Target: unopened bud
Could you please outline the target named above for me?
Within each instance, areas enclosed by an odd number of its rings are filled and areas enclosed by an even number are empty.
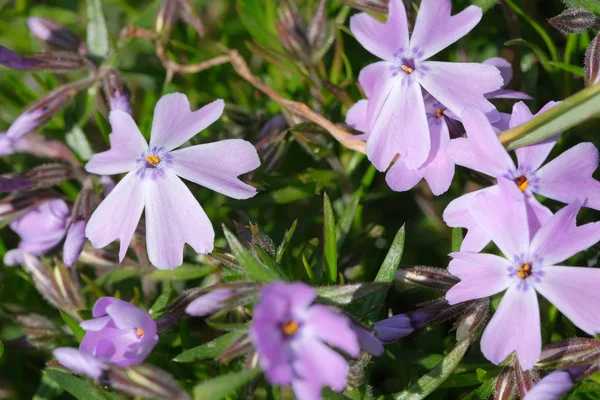
[[[551,25],[562,32],[568,34],[573,34],[582,33],[597,24],[600,19],[590,12],[582,8],[577,9],[568,9],[556,16],[547,20]]]
[[[104,75],[103,86],[106,97],[108,100],[111,110],[120,110],[126,112],[131,115],[132,113],[129,91],[115,69],[111,69]]]
[[[63,248],[63,261],[66,267],[72,267],[77,261],[83,249],[86,240],[85,233],[86,222],[83,220],[79,220],[75,222],[68,228]]]
[[[443,290],[447,290],[459,282],[459,279],[450,274],[446,269],[422,266],[418,266],[409,269],[399,270],[396,275],[395,282],[408,282],[433,289]]]
[[[73,165],[80,165],[69,148],[62,141],[48,139],[42,135],[34,133],[32,133],[22,138],[12,142],[9,138],[5,138],[12,144],[12,151],[18,153],[27,153],[42,158],[47,158],[66,161]],[[2,140],[0,137],[0,150],[2,147]]]
[[[242,243],[255,254],[254,248],[257,247],[269,254],[271,256],[275,256],[276,249],[273,240],[265,234],[261,232],[257,225],[250,222],[249,225],[242,225],[234,221],[236,232]]]
[[[215,360],[226,365],[230,360],[238,358],[250,352],[253,348],[252,343],[247,333],[243,333],[238,337],[234,339],[231,343]]]
[[[43,71],[64,72],[87,68],[89,69],[94,66],[86,57],[73,53],[37,53],[31,54],[26,57],[20,55],[0,45],[0,64],[12,69],[32,71]]]
[[[297,59],[307,64],[310,64],[310,56],[311,52],[309,42],[304,28],[302,19],[297,10],[293,0],[283,0],[279,10],[279,19],[276,25],[280,40],[286,50]]]
[[[79,91],[84,89],[92,85],[94,81],[93,79],[85,79],[80,81],[62,86],[50,92],[40,99],[26,108],[23,112],[13,123],[9,128],[7,132],[7,137],[13,141],[19,139],[36,128],[57,113],[69,103]]]
[[[111,367],[107,374],[108,380],[113,387],[117,389],[125,392],[135,397],[139,397],[155,399],[187,400],[191,398],[178,384],[177,380],[171,375],[163,370],[151,365],[143,364],[126,369]]]
[[[48,319],[44,316],[36,314],[29,314],[27,315],[20,315],[16,317],[18,323],[20,323],[28,343],[38,348],[52,348],[56,346],[57,337],[58,338],[64,334]]]
[[[164,39],[168,37],[179,13],[180,6],[178,0],[163,0],[154,23],[154,27],[156,34],[160,36]]]
[[[586,53],[584,62],[585,78],[585,82],[586,86],[592,86],[600,83],[600,32],[591,42],[588,47]]]
[[[514,357],[513,361],[514,369],[513,367],[515,380],[517,390],[521,399],[524,399],[526,394],[532,389],[534,383],[534,379],[533,375],[531,371],[523,371],[520,365],[518,358]]]
[[[310,47],[314,54],[322,45],[325,39],[328,34],[327,23],[325,13],[325,0],[320,0],[319,5],[317,11],[313,17],[308,29],[308,39]]]
[[[509,365],[502,372],[499,376],[494,387],[494,400],[512,400],[516,399],[517,395],[516,383],[514,371],[513,367]]]
[[[416,329],[418,329],[426,325],[428,321],[437,314],[430,312],[412,312],[414,313],[403,314],[399,314],[375,323],[374,328],[374,333],[378,340],[387,345],[393,343],[402,338],[411,334]]]
[[[46,201],[53,196],[52,193],[42,191],[38,192],[20,192],[14,193],[0,200],[0,222],[11,221],[24,213],[30,209],[39,205]]]
[[[67,312],[76,318],[80,320],[77,311],[85,308],[83,300],[81,296],[81,289],[74,270],[69,271],[64,266],[59,263],[53,268],[44,264],[40,259],[25,252],[23,267],[31,276],[38,291],[48,302],[57,308]]]
[[[388,12],[388,6],[389,0],[343,0],[343,3],[349,6],[358,10],[369,12],[386,13]]]
[[[551,367],[560,369],[569,367],[586,365],[600,362],[600,341],[595,339],[587,338],[573,338],[551,344],[544,346],[537,364],[538,367],[546,368]]]
[[[486,298],[472,301],[464,313],[457,322],[456,335],[457,340],[461,341],[478,330],[486,320],[489,307],[489,298]]]
[[[195,29],[199,36],[204,36],[205,30],[202,22],[194,8],[192,0],[178,0],[179,4],[179,17]]]
[[[48,164],[33,168],[33,169],[23,174],[7,174],[0,176],[0,192],[11,192],[24,190],[49,188],[71,178],[73,171],[71,167],[60,164]]]
[[[35,17],[31,17],[27,19],[27,23],[31,32],[40,40],[55,48],[86,54],[86,47],[72,31],[54,21],[47,19]]]

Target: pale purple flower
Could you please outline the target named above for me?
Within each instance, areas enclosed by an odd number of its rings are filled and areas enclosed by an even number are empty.
[[[21,138],[34,130],[46,121],[46,114],[45,109],[34,109],[36,110],[25,111],[13,122],[6,133],[8,138],[15,141]]]
[[[102,361],[125,368],[142,363],[158,342],[157,327],[154,321],[147,312],[125,301],[109,297],[102,297],[96,303],[92,311],[94,319],[85,321],[79,325],[87,332],[80,345],[80,351],[90,355]]]
[[[361,350],[373,355],[378,356],[382,355],[384,351],[384,348],[382,343],[376,336],[374,331],[367,328],[355,321],[351,321],[351,328],[355,333]]]
[[[350,21],[350,28],[356,38],[368,51],[384,60],[367,66],[360,72],[359,81],[369,99],[367,127],[370,135],[367,141],[367,155],[378,170],[385,171],[398,153],[404,157],[407,168],[414,169],[425,163],[430,153],[431,143],[422,88],[458,116],[465,107],[476,107],[491,115],[498,113],[493,105],[483,95],[501,88],[503,81],[497,68],[486,64],[437,62],[427,60],[465,35],[478,23],[482,16],[482,9],[471,5],[458,14],[451,17],[451,0],[422,0],[413,32],[409,40],[407,19],[402,0],[390,0],[387,23],[381,23],[367,13],[353,16]]]
[[[23,254],[26,252],[36,256],[43,255],[58,245],[65,235],[70,214],[68,207],[64,201],[60,199],[53,199],[45,202],[34,208],[32,208],[12,222],[10,224],[10,228],[22,238],[17,249],[9,250],[4,257],[4,264],[11,266],[22,264],[23,260]]]
[[[6,133],[0,133],[0,156],[6,156],[14,154],[15,152],[13,141],[7,137]]]
[[[550,217],[551,212],[536,199],[534,194],[567,203],[579,200],[583,206],[600,210],[600,183],[591,176],[598,167],[598,151],[592,143],[581,143],[564,152],[553,160],[542,166],[545,160],[556,143],[558,135],[536,144],[515,149],[518,162],[518,168],[498,139],[494,130],[484,116],[478,110],[470,109],[463,114],[463,121],[469,137],[452,140],[448,149],[450,157],[458,164],[498,179],[502,177],[512,180],[516,187],[520,188],[525,198],[532,232]],[[487,188],[461,196],[450,203],[443,213],[444,220],[450,227],[464,227],[470,229],[460,250],[479,252],[490,240],[473,222],[468,212],[476,196],[483,191],[495,192],[498,187],[492,186]],[[519,126],[534,117],[523,102],[515,104],[510,122],[511,127]],[[537,115],[558,104],[552,101],[544,106]]]
[[[425,179],[434,195],[439,195],[447,191],[451,184],[454,175],[455,165],[448,157],[446,151],[447,146],[450,141],[450,136],[445,114],[446,108],[438,102],[432,96],[425,94],[424,101],[431,142],[430,154],[424,164],[415,169],[408,168],[405,161],[405,157],[401,156],[396,160],[386,174],[386,181],[391,189],[395,191],[406,191],[411,189],[423,179]],[[367,129],[367,115],[369,101],[365,99],[358,102],[347,112],[346,123],[356,129],[366,133],[354,136],[355,139],[368,140],[370,134]]]
[[[526,395],[522,400],[558,400],[571,389],[574,383],[569,373],[565,371],[554,371],[539,381]]]
[[[326,344],[332,345],[354,357],[359,355],[360,349],[356,334],[351,327],[350,318],[321,304],[312,304],[318,293],[305,283],[273,283],[263,288],[258,304],[254,307],[254,315],[250,331],[250,338],[259,355],[259,362],[269,382],[276,385],[291,385],[298,400],[317,400],[321,398],[321,388],[327,386],[338,392],[344,390],[349,368],[345,358]]]
[[[515,350],[523,370],[529,370],[534,366],[541,352],[540,316],[537,295],[538,291],[578,327],[592,336],[600,332],[600,292],[597,287],[600,280],[600,269],[593,268],[560,266],[563,261],[579,252],[588,248],[600,240],[600,223],[591,223],[576,227],[576,216],[581,206],[580,201],[575,201],[552,216],[532,235],[527,216],[527,201],[517,186],[509,179],[499,177],[498,194],[487,192],[479,193],[469,210],[474,221],[502,252],[504,257],[488,254],[465,252],[452,253],[453,260],[449,264],[448,271],[462,280],[447,292],[446,299],[451,304],[487,297],[505,291],[499,306],[484,332],[481,341],[482,352],[492,363],[499,364]]]
[[[85,237],[85,232],[86,222],[83,220],[77,220],[70,225],[68,229],[63,247],[63,263],[68,267],[72,267],[77,261],[83,249],[86,240]]]
[[[214,232],[211,223],[199,203],[179,177],[186,179],[236,199],[247,199],[257,194],[255,188],[239,180],[237,176],[256,169],[260,164],[256,150],[249,142],[239,139],[231,139],[174,150],[214,122],[222,115],[224,104],[223,100],[218,100],[192,113],[187,97],[179,92],[162,97],[156,105],[150,143],[146,141],[130,115],[120,110],[111,111],[109,118],[113,131],[110,136],[111,149],[93,156],[86,166],[88,172],[103,175],[127,173],[97,208],[90,219],[86,228],[86,235],[94,247],[101,248],[120,238],[119,258],[123,260],[142,213],[145,208],[147,252],[151,263],[161,269],[177,267],[183,263],[183,246],[187,243],[197,252],[204,254],[213,250]]]
[[[230,289],[215,289],[199,297],[191,302],[185,309],[186,313],[193,316],[206,316],[214,313],[220,310],[226,306],[226,302],[230,297],[234,295],[234,291]]]
[[[483,64],[491,65],[497,68],[500,72],[504,82],[501,88],[492,92],[484,94],[487,99],[503,99],[526,100],[530,100],[534,98],[522,92],[505,89],[512,80],[513,76],[512,66],[508,61],[500,57],[494,57],[483,61]]]
[[[104,372],[108,367],[106,363],[99,359],[87,353],[75,348],[65,347],[54,349],[53,354],[59,363],[74,373],[83,374],[95,380],[100,380]]]

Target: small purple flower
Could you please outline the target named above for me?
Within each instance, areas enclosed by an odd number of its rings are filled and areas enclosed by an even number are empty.
[[[537,296],[538,292],[581,329],[591,335],[600,333],[600,293],[597,286],[600,281],[600,269],[593,268],[560,266],[564,260],[591,246],[600,240],[600,222],[576,226],[576,216],[581,206],[579,201],[575,201],[554,214],[532,235],[527,216],[527,201],[518,187],[509,179],[499,178],[498,194],[483,192],[478,195],[469,210],[474,221],[502,252],[504,257],[488,254],[465,252],[452,253],[448,271],[462,280],[445,294],[450,305],[470,300],[488,297],[506,291],[496,312],[484,331],[481,342],[482,353],[493,363],[499,364],[515,350],[523,370],[530,370],[535,364],[541,353],[540,317]]]
[[[47,201],[36,207],[29,210],[11,223],[10,228],[21,237],[21,241],[17,248],[7,252],[4,257],[4,263],[9,266],[15,266],[23,263],[23,256],[24,252],[37,256],[43,255],[56,246],[61,241],[65,234],[70,213],[68,207],[64,201],[60,199],[53,199]]]
[[[45,42],[54,47],[63,50],[78,52],[84,54],[86,50],[85,46],[76,35],[65,27],[52,20],[36,17],[31,17],[27,19],[27,24],[33,35],[43,42]]]
[[[558,135],[536,144],[516,149],[518,168],[514,163],[509,154],[500,143],[494,130],[482,114],[475,109],[465,110],[463,121],[469,137],[452,140],[448,149],[450,157],[458,164],[498,179],[502,177],[509,179],[520,189],[526,199],[527,210],[531,234],[551,216],[551,212],[536,199],[534,193],[569,204],[578,199],[583,206],[600,210],[600,183],[591,176],[598,166],[598,151],[592,143],[581,143],[564,152],[553,160],[542,166],[558,139]],[[482,192],[497,193],[497,186],[492,186],[487,188],[461,196],[450,203],[444,212],[443,219],[450,227],[464,227],[470,229],[460,250],[478,252],[489,242],[489,238],[473,222],[468,211],[477,195]],[[534,117],[524,103],[520,102],[514,105],[509,127],[519,126]],[[536,116],[559,103],[552,102],[544,106]]]
[[[79,325],[87,332],[80,345],[81,352],[88,354],[98,359],[124,368],[142,363],[158,342],[157,328],[154,321],[147,312],[127,302],[112,297],[102,297],[96,303],[92,311],[94,319],[85,321]]]
[[[522,400],[558,400],[566,393],[570,390],[574,383],[569,373],[565,371],[554,371],[539,381],[526,395]]]
[[[70,225],[67,232],[63,248],[63,263],[68,267],[72,267],[77,261],[83,249],[86,240],[85,237],[85,232],[86,222],[83,220],[77,220]]]
[[[65,347],[54,349],[53,354],[59,363],[74,373],[83,374],[97,381],[100,380],[107,367],[106,363],[95,357],[87,353],[75,348]]]
[[[286,284],[282,283],[274,283],[264,287],[258,303],[254,309],[254,316],[250,330],[250,338],[259,355],[259,362],[269,382],[276,385],[291,385],[297,398],[301,400],[316,400],[321,398],[321,388],[326,385],[339,392],[344,389],[349,368],[345,358],[327,345],[331,345],[355,357],[359,355],[360,349],[356,334],[351,327],[349,318],[332,310],[326,306],[313,303],[318,293],[308,285],[301,283]]]
[[[368,51],[384,60],[367,66],[360,72],[359,81],[369,99],[367,125],[370,135],[367,141],[367,154],[369,159],[378,170],[385,172],[396,155],[400,154],[409,169],[416,169],[426,162],[430,153],[431,143],[422,89],[424,89],[458,116],[465,107],[475,107],[492,116],[497,114],[495,107],[485,98],[485,94],[501,88],[503,81],[498,69],[491,65],[472,63],[455,63],[427,61],[432,57],[468,33],[482,18],[482,9],[471,5],[458,14],[451,17],[451,0],[422,0],[413,32],[409,41],[408,22],[402,0],[390,0],[387,23],[381,23],[368,14],[364,13],[353,16],[350,21],[350,28],[356,38]]]
[[[412,313],[395,315],[389,318],[377,322],[374,326],[374,330],[377,338],[385,345],[391,344],[406,336],[410,335],[415,329],[419,329],[425,326],[429,321],[435,317],[435,313],[431,312],[422,312],[418,311]]]
[[[215,289],[199,297],[191,302],[186,308],[186,313],[193,316],[206,316],[214,313],[225,307],[225,303],[234,293],[234,291],[230,289]]]
[[[147,251],[151,263],[161,269],[171,269],[182,264],[184,244],[188,243],[196,252],[205,254],[213,250],[214,232],[211,223],[200,205],[179,177],[186,179],[236,199],[248,199],[256,194],[255,188],[240,181],[237,176],[256,169],[260,163],[256,150],[249,142],[239,139],[231,139],[174,150],[214,122],[222,115],[224,104],[223,100],[218,100],[192,113],[187,97],[179,92],[162,97],[156,105],[150,143],[146,141],[130,115],[120,110],[111,111],[109,118],[113,131],[110,136],[111,149],[93,156],[86,166],[88,172],[103,175],[127,173],[97,208],[90,219],[86,228],[86,235],[94,247],[101,249],[116,239],[120,239],[120,261],[124,258],[143,211],[145,209]]]

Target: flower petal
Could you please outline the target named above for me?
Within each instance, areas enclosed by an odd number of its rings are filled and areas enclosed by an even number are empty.
[[[422,0],[415,25],[410,42],[412,49],[418,48],[419,52],[423,52],[422,59],[427,59],[449,46],[467,34],[478,24],[482,17],[482,8],[474,6],[470,6],[452,17],[451,10],[452,4],[451,0]]]
[[[466,301],[488,297],[507,289],[512,281],[507,270],[511,266],[511,262],[504,258],[495,255],[464,252],[460,252],[450,254],[453,258],[448,267],[448,271],[462,280],[446,292],[447,302],[452,305]]]
[[[187,314],[194,316],[206,316],[214,313],[220,310],[224,307],[224,302],[228,300],[234,293],[234,291],[229,289],[215,289],[197,298],[187,305],[185,310]]]
[[[422,169],[424,173],[424,177],[434,195],[438,196],[446,192],[451,185],[455,170],[455,164],[452,162],[447,153],[447,148],[450,141],[450,137],[448,127],[446,123],[442,118],[430,124],[431,142],[431,148],[429,157]]]
[[[574,255],[592,246],[600,240],[600,222],[590,223],[580,226],[576,226],[576,217],[581,207],[580,202],[576,201],[573,203],[564,207],[551,217],[539,230],[533,238],[531,242],[531,254],[534,254],[543,260],[544,265],[552,265],[561,262]]]
[[[391,344],[402,338],[411,334],[414,330],[414,328],[410,318],[407,314],[398,314],[389,318],[376,322],[373,328],[377,338],[384,344]]]
[[[499,141],[495,132],[489,121],[481,111],[470,107],[463,112],[462,118],[468,137],[451,140],[448,146],[448,153],[451,159],[457,164],[473,170],[478,171],[493,177],[502,176],[511,170],[515,169],[514,163],[507,152]]]
[[[598,149],[591,143],[587,142],[578,144],[560,155],[537,171],[538,183],[536,192],[543,196],[563,202],[568,203],[578,200],[586,207],[600,210],[600,183],[591,176],[598,166]]]
[[[323,305],[315,304],[308,309],[306,315],[304,332],[340,349],[354,357],[358,357],[360,353],[360,349],[356,333],[351,328],[349,319],[345,315],[334,312]]]
[[[364,132],[368,131],[367,117],[368,103],[368,99],[362,99],[355,103],[347,112],[345,121],[347,125],[358,131]]]
[[[424,175],[423,170],[419,168],[412,170],[406,167],[402,156],[390,167],[385,178],[388,185],[392,190],[399,192],[407,191],[411,189],[421,181]]]
[[[600,280],[600,269],[594,268],[558,266],[544,268],[544,274],[540,282],[535,285],[536,290],[552,303],[557,309],[574,323],[579,328],[592,336],[600,333],[600,292],[597,287]]]
[[[570,390],[574,383],[569,373],[565,371],[554,371],[538,382],[526,395],[522,400],[557,400]]]
[[[536,292],[531,285],[524,291],[520,289],[518,285],[513,285],[506,292],[499,306],[484,332],[481,341],[481,349],[486,358],[498,366],[505,359],[515,350],[522,368],[527,371],[533,368],[539,357],[542,348],[541,339],[539,307]]]
[[[430,149],[430,136],[421,88],[419,84],[414,80],[410,83],[401,81],[402,78],[398,77],[389,95],[386,99],[377,117],[371,125],[371,131],[366,148],[369,159],[378,170],[383,171],[387,170],[394,157],[398,154],[402,156],[407,167],[413,169],[420,167],[427,159]],[[369,101],[369,108],[373,103]]]
[[[482,64],[489,65],[496,67],[500,72],[501,76],[503,80],[503,84],[502,88],[505,88],[512,81],[513,75],[512,66],[506,59],[499,57],[492,57],[482,62]]]
[[[511,260],[524,254],[529,254],[529,227],[525,202],[525,197],[513,182],[504,178],[498,179],[499,187],[499,194],[484,192],[479,194],[469,209],[470,214],[475,222],[492,240],[504,254],[507,258]]]
[[[419,68],[425,69],[419,80],[423,87],[441,103],[457,115],[461,115],[464,108],[474,107],[487,114],[489,118],[495,121],[499,117],[495,106],[486,99],[484,95],[502,87],[502,78],[499,71],[495,67],[483,64],[473,63],[439,62],[428,61],[419,63]]]
[[[323,385],[327,385],[336,391],[342,391],[345,387],[346,380],[349,368],[345,358],[318,340],[314,340],[306,338],[302,338],[293,342],[295,359],[293,364],[293,368],[295,375],[308,381],[319,382]]]
[[[141,154],[147,150],[148,145],[142,134],[131,116],[127,113],[120,110],[116,110],[111,112],[109,116],[112,132],[109,136],[110,144],[110,149],[102,153],[94,154],[85,167],[88,172],[100,175],[110,175],[128,172],[134,169]]]
[[[102,248],[117,239],[120,239],[120,249],[119,254],[120,262],[124,258],[141,216],[144,206],[144,195],[142,182],[136,175],[136,171],[131,171],[122,179],[96,209],[92,215],[86,227],[86,236],[95,248]]]
[[[172,160],[171,168],[176,174],[185,179],[235,199],[246,199],[252,197],[256,194],[256,189],[238,179],[239,175],[252,171],[260,166],[260,161],[255,147],[249,142],[239,139],[230,139],[211,143],[193,146],[177,150],[171,152]]]
[[[523,92],[511,90],[504,89],[500,89],[489,93],[486,93],[485,96],[488,99],[503,99],[524,100],[531,100],[534,98],[529,95]]]
[[[146,213],[145,211],[147,249],[150,262],[159,269],[172,269],[183,264],[183,250],[186,242],[198,253],[205,254],[213,250],[214,240],[214,231],[211,223],[200,205],[186,186],[173,172],[167,169],[162,177],[155,180],[148,179],[144,181],[144,195],[146,203]]]
[[[86,375],[92,379],[97,380],[101,378],[103,371],[108,367],[101,361],[89,354],[82,352],[76,348],[62,347],[54,350],[53,353],[59,363],[73,372]]]
[[[116,327],[123,330],[142,328],[144,331],[149,330],[151,331],[143,334],[149,333],[152,337],[156,332],[156,325],[148,313],[140,308],[120,299],[114,299],[115,301],[108,305],[105,312],[110,316]]]
[[[515,151],[517,156],[519,167],[521,171],[536,171],[543,163],[546,159],[556,143],[561,134],[558,134],[538,143],[531,145],[518,148]],[[523,102],[519,102],[514,105],[510,121],[510,129],[528,122],[534,117],[527,106]],[[534,116],[536,116],[559,104],[559,102],[549,102]]]
[[[538,231],[553,215],[551,211],[547,207],[543,205],[533,196],[528,196],[525,203],[526,205],[530,239],[532,239]]]
[[[402,0],[390,0],[388,16],[385,23],[380,22],[370,15],[366,13],[355,15],[350,19],[350,29],[360,44],[367,50],[381,59],[392,61],[395,53],[401,48],[407,48],[409,43],[409,38],[406,13],[404,5]]]
[[[178,147],[206,128],[219,119],[223,112],[224,108],[224,101],[219,99],[203,107],[196,111],[192,112],[190,106],[187,96],[181,93],[173,93],[164,96],[159,100],[155,107],[150,144],[151,147],[163,147],[166,152]]]

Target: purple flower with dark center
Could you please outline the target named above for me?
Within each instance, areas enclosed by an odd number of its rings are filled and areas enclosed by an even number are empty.
[[[526,395],[522,400],[558,400],[571,389],[574,383],[569,373],[565,371],[554,371],[539,381]]]
[[[102,361],[125,368],[142,363],[158,342],[158,338],[156,324],[147,312],[127,302],[112,297],[102,297],[96,303],[92,311],[94,319],[85,321],[79,325],[87,332],[80,345],[80,351],[90,355]]]
[[[471,109],[464,112],[463,121],[469,137],[451,141],[448,151],[451,158],[458,164],[498,179],[502,177],[511,180],[520,190],[526,199],[527,210],[532,232],[550,217],[551,212],[536,199],[534,193],[569,204],[578,199],[583,206],[600,210],[600,183],[591,176],[598,166],[598,151],[592,143],[581,143],[564,152],[553,160],[542,166],[558,139],[558,135],[536,144],[516,149],[518,168],[514,163],[508,152],[504,149],[491,125],[479,111]],[[496,185],[461,196],[450,203],[444,212],[444,220],[450,227],[464,227],[470,229],[460,250],[478,252],[489,242],[489,238],[473,222],[468,211],[477,195],[483,191],[497,192]],[[524,104],[520,102],[515,104],[510,122],[511,127],[519,126],[534,117]],[[537,115],[558,104],[552,101],[544,106]]]
[[[367,125],[370,135],[367,141],[367,154],[369,159],[378,170],[385,171],[399,153],[409,169],[415,169],[425,163],[430,153],[431,143],[422,88],[458,116],[464,107],[476,107],[491,115],[498,114],[494,106],[484,98],[485,94],[501,88],[503,82],[499,71],[494,66],[474,63],[456,63],[428,61],[428,59],[467,34],[481,20],[482,12],[479,7],[470,6],[458,14],[451,17],[451,0],[422,0],[413,32],[409,40],[407,17],[402,0],[390,0],[388,19],[383,24],[368,14],[364,13],[351,17],[350,28],[356,38],[368,51],[384,60],[367,66],[360,72],[359,80],[369,100]]]
[[[254,316],[250,330],[250,338],[259,355],[259,361],[268,381],[276,385],[291,385],[297,398],[301,400],[316,400],[321,398],[321,388],[327,385],[337,392],[344,389],[349,369],[347,362],[343,356],[329,347],[327,343],[355,357],[359,356],[360,350],[357,336],[353,329],[349,318],[323,305],[313,303],[318,293],[308,285],[301,283],[286,284],[282,283],[273,283],[263,288],[258,304],[254,307]]]
[[[113,131],[110,136],[111,149],[93,156],[86,166],[88,172],[103,175],[127,173],[93,213],[86,227],[86,235],[94,247],[101,248],[120,238],[120,260],[123,260],[142,213],[145,208],[147,252],[151,263],[161,269],[171,269],[182,264],[184,244],[188,243],[196,252],[205,254],[213,250],[214,232],[211,223],[199,203],[179,177],[186,179],[236,199],[248,199],[256,194],[255,188],[240,181],[237,177],[257,168],[260,164],[256,150],[249,142],[239,139],[231,139],[174,150],[214,122],[222,115],[224,104],[223,100],[218,100],[192,113],[187,97],[179,93],[163,96],[156,105],[150,143],[146,141],[130,115],[120,110],[111,111],[109,118]]]
[[[540,318],[537,295],[537,291],[547,299],[579,328],[591,335],[600,333],[600,293],[597,286],[600,281],[600,269],[561,266],[560,263],[579,252],[588,248],[600,240],[600,222],[576,226],[576,216],[581,206],[579,201],[575,201],[552,216],[538,229],[532,232],[527,216],[527,201],[518,187],[509,179],[499,178],[498,194],[487,192],[479,193],[469,210],[474,221],[502,252],[504,257],[488,254],[465,252],[452,253],[448,271],[462,280],[447,292],[446,299],[451,304],[487,297],[506,291],[499,306],[484,332],[481,341],[482,352],[491,361],[498,365],[515,350],[523,370],[529,370],[534,366],[541,353]]]
[[[104,372],[108,367],[106,363],[99,359],[87,353],[75,348],[65,347],[54,349],[53,354],[59,363],[74,373],[83,374],[95,380],[100,380]]]
[[[47,201],[36,207],[29,210],[11,223],[10,228],[22,238],[17,249],[9,250],[4,257],[4,263],[8,266],[15,266],[23,263],[23,256],[25,252],[37,256],[43,255],[58,245],[65,235],[70,214],[67,204],[62,199],[53,199]]]

